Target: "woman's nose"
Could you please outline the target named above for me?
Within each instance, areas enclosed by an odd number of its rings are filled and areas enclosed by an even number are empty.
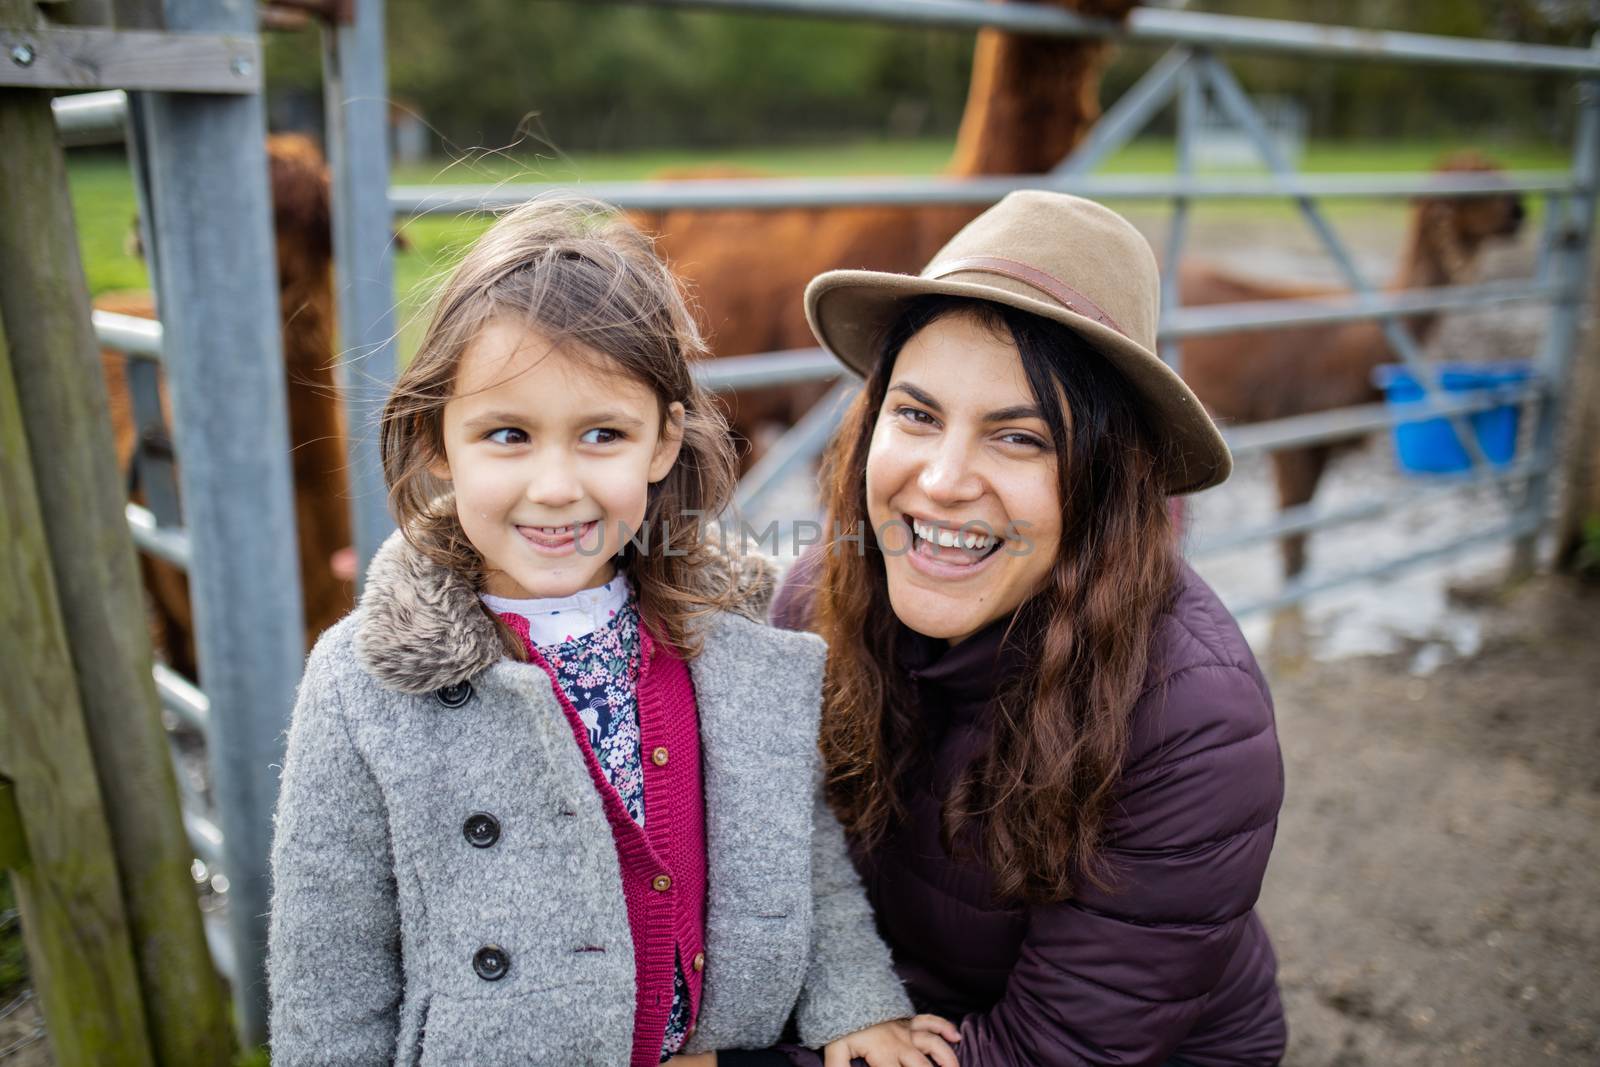
[[[982,494],[982,485],[967,449],[963,443],[947,437],[937,448],[923,467],[918,478],[919,489],[932,503],[953,504],[975,499]]]

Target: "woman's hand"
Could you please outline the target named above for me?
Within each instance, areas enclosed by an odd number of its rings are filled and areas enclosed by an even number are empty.
[[[960,1040],[959,1030],[946,1020],[935,1015],[920,1015],[910,1020],[892,1020],[849,1034],[827,1045],[824,1049],[824,1067],[848,1067],[853,1058],[862,1058],[872,1067],[960,1067],[951,1044]]]
[[[716,1051],[696,1054],[681,1054],[675,1055],[665,1062],[664,1067],[716,1067],[717,1059]]]

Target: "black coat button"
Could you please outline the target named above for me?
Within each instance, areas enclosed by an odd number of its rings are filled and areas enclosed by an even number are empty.
[[[473,969],[480,978],[486,981],[496,981],[502,978],[508,973],[510,965],[509,954],[498,945],[484,945],[473,956]]]
[[[463,825],[463,832],[466,839],[473,847],[482,849],[491,847],[499,841],[501,831],[498,820],[487,812],[477,812],[468,816]]]
[[[473,693],[471,683],[463,681],[437,690],[435,696],[439,703],[448,708],[459,708],[469,701]]]

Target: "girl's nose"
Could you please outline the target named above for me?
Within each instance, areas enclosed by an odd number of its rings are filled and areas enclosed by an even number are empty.
[[[932,453],[918,476],[918,486],[931,503],[950,505],[971,501],[982,495],[983,487],[966,445],[947,436]]]
[[[525,496],[529,501],[552,508],[566,506],[583,498],[583,492],[580,480],[570,464],[554,458],[540,458],[532,461],[525,490]]]

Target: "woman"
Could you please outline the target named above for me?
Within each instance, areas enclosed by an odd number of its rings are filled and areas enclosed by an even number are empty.
[[[1226,446],[1191,392],[1155,355],[1159,274],[1148,245],[1126,220],[1098,204],[1057,193],[1014,192],[954,237],[919,277],[837,270],[814,279],[806,311],[821,342],[867,381],[831,449],[825,484],[834,540],[793,567],[773,612],[780,625],[813,627],[830,642],[823,735],[831,800],[848,831],[882,931],[918,1010],[958,1020],[961,1065],[1180,1063],[1194,1067],[1277,1063],[1286,1043],[1272,948],[1254,912],[1284,787],[1269,690],[1232,617],[1178,555],[1167,497],[1219,484],[1232,469]]]

